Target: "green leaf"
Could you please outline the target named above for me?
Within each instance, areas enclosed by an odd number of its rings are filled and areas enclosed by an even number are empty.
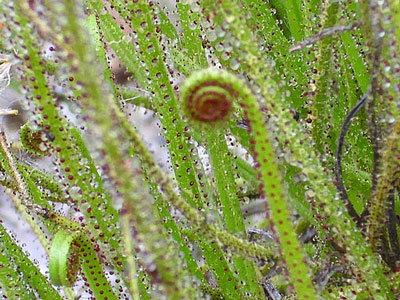
[[[55,285],[70,286],[74,284],[79,269],[82,269],[85,279],[96,298],[119,299],[114,293],[106,277],[98,256],[92,243],[84,233],[80,232],[71,232],[60,230],[54,235],[49,254],[49,271],[51,280]]]

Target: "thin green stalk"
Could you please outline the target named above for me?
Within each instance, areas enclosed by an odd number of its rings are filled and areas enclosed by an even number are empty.
[[[136,266],[133,244],[132,233],[130,227],[129,220],[129,216],[125,214],[121,216],[121,221],[120,219],[122,233],[124,240],[124,246],[123,248],[125,253],[127,265],[129,288],[133,300],[137,300],[140,299],[140,294],[139,287],[138,278],[137,274],[139,273],[137,269],[137,264]]]
[[[46,237],[45,233],[38,223],[38,219],[34,214],[29,212],[28,206],[32,203],[28,188],[17,168],[16,163],[10,151],[4,131],[0,131],[0,155],[2,159],[2,165],[5,169],[10,175],[16,183],[18,195],[12,195],[12,199],[14,204],[17,209],[22,215],[33,231],[43,247],[47,251],[49,248],[49,242]]]
[[[187,109],[187,114],[193,118],[197,118],[196,122],[200,122],[204,119],[213,124],[220,122],[222,118],[208,121],[207,117],[209,101],[215,102],[216,109],[230,105],[237,101],[243,109],[250,123],[254,146],[253,152],[258,165],[258,172],[261,178],[262,184],[261,190],[267,198],[271,220],[279,238],[282,254],[289,272],[289,276],[299,298],[304,299],[310,299],[315,298],[315,291],[308,276],[308,268],[304,262],[305,258],[303,254],[292,223],[287,198],[284,193],[282,180],[276,160],[275,150],[271,146],[268,133],[264,125],[264,119],[258,103],[251,92],[243,82],[229,73],[210,69],[196,72],[189,77],[182,88],[182,98]],[[223,177],[224,174],[217,174]]]
[[[387,200],[391,191],[393,190],[393,187],[398,186],[399,182],[400,166],[399,162],[400,150],[400,121],[397,121],[392,130],[392,133],[388,136],[384,147],[382,150],[382,164],[380,168],[380,175],[378,178],[376,189],[373,194],[370,207],[369,209],[370,213],[367,224],[368,240],[374,250],[378,250],[381,238],[387,221],[382,221],[383,217],[382,212],[386,211],[387,207]]]
[[[225,140],[225,135],[219,128],[209,128],[205,127],[205,134],[208,145],[207,149],[209,152],[214,178],[222,212],[226,229],[230,232],[246,238],[246,230],[243,215],[241,210],[237,187],[234,176],[234,161],[231,156]],[[246,284],[251,292],[254,299],[263,298],[263,292],[259,284],[259,280],[256,275],[254,266],[243,258],[239,257],[234,257],[234,262],[236,267],[240,274],[246,277]]]
[[[15,22],[18,22],[20,30],[15,40],[16,46],[21,52],[25,54],[23,68],[26,78],[32,78],[36,80],[26,82],[31,96],[31,100],[44,117],[40,119],[39,126],[50,132],[54,135],[51,151],[56,154],[70,186],[77,188],[80,192],[73,198],[78,204],[89,203],[91,209],[84,208],[83,212],[92,231],[93,235],[99,238],[101,244],[104,249],[110,249],[113,259],[109,259],[117,270],[121,270],[121,255],[119,255],[119,239],[116,210],[111,206],[111,199],[104,189],[103,184],[92,184],[92,177],[99,178],[96,168],[81,152],[86,148],[83,144],[77,148],[76,142],[65,119],[60,116],[47,81],[46,74],[38,50],[37,37],[28,24],[29,20],[24,14],[32,18],[34,24],[40,25],[43,33],[49,32],[48,37],[54,36],[43,23],[26,4],[18,1],[15,5]],[[10,32],[15,28],[10,25]],[[109,217],[104,219],[104,213]]]

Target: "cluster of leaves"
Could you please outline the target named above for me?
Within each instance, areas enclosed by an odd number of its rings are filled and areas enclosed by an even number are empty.
[[[399,98],[400,70],[400,2],[396,0],[367,0],[353,1],[305,0],[177,1],[168,6],[162,1],[144,0],[124,1],[120,0],[50,1],[1,0],[1,52],[9,58],[1,60],[1,82],[9,85],[11,69],[12,87],[20,92],[31,114],[29,121],[20,130],[20,147],[31,157],[49,157],[54,164],[54,173],[49,174],[32,166],[14,153],[3,131],[0,135],[1,183],[9,193],[18,212],[30,226],[47,253],[49,274],[43,274],[4,226],[0,223],[0,293],[8,299],[74,299],[78,293],[97,299],[283,299],[395,299],[400,296],[400,283],[397,273],[400,260],[400,249],[398,237],[400,148]],[[156,163],[154,156],[131,121],[129,107],[153,112],[158,121],[168,154],[167,170]],[[129,78],[122,84],[111,65],[118,61]],[[262,203],[262,216],[250,218],[249,209]],[[75,213],[67,215],[57,208],[63,206]],[[238,147],[245,156],[234,152]]]

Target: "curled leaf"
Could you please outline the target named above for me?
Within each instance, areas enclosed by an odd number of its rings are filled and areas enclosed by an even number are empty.
[[[79,268],[79,248],[77,241],[80,237],[79,231],[72,233],[61,230],[54,237],[51,247],[49,257],[49,265],[50,277],[52,281],[55,285],[68,286],[72,286],[76,279]]]
[[[88,284],[96,299],[117,299],[106,277],[102,266],[93,244],[84,232],[78,231],[73,231],[59,230],[54,236],[51,246],[49,256],[49,268],[50,278],[53,284],[63,286],[72,286],[75,282],[78,274],[81,270],[84,279]]]
[[[234,85],[234,78],[225,72],[221,72],[211,69],[207,69],[194,74],[187,79],[182,87],[181,96],[184,102],[184,106],[186,113],[191,119],[203,122],[214,122],[226,119],[228,117],[236,98],[238,98],[238,93]]]

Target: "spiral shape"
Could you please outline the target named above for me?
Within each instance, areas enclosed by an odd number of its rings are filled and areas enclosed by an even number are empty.
[[[185,112],[190,119],[209,123],[221,121],[227,119],[232,110],[234,101],[237,99],[239,94],[237,88],[237,78],[225,71],[213,69],[206,69],[194,73],[186,79],[181,89],[181,98],[184,105]]]
[[[268,198],[268,214],[279,243],[282,257],[286,264],[290,279],[296,291],[298,299],[313,299],[315,293],[303,252],[294,227],[291,221],[291,210],[289,201],[285,193],[285,185],[282,179],[276,153],[274,147],[270,142],[269,133],[265,125],[265,116],[260,105],[245,81],[223,70],[207,69],[196,72],[187,79],[182,89],[182,99],[185,103],[185,108],[190,117],[196,120],[210,122],[216,122],[227,117],[233,106],[234,102],[242,109],[245,117],[249,123],[249,131],[251,138],[253,156],[257,163],[256,166],[260,183],[260,190],[264,197]],[[259,250],[246,247],[243,251],[253,252]],[[219,237],[223,244],[232,241]]]

